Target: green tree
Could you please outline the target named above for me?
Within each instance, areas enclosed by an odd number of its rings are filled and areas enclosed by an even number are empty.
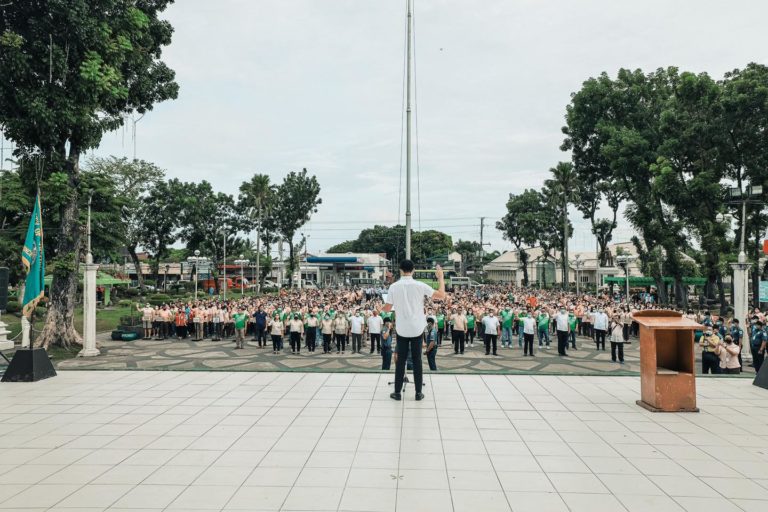
[[[483,262],[480,261],[481,247],[478,242],[459,239],[454,245],[453,250],[462,255],[463,268],[466,270],[474,270],[478,269],[478,265]]]
[[[320,186],[315,176],[309,176],[306,168],[299,172],[290,172],[279,186],[272,210],[274,217],[277,231],[289,245],[289,285],[293,285],[293,274],[296,266],[295,261],[295,248],[293,240],[297,231],[306,223],[317,210],[322,201],[320,197]]]
[[[647,271],[655,278],[662,303],[669,303],[662,277],[662,268],[645,252],[662,247],[667,265],[676,282],[681,287],[683,269],[680,256],[680,249],[687,246],[683,226],[665,205],[653,186],[653,174],[650,167],[663,155],[660,148],[664,138],[659,129],[660,119],[678,79],[677,68],[668,68],[645,74],[641,71],[620,70],[614,81],[605,73],[584,82],[581,90],[572,95],[571,103],[567,108],[564,147],[572,150],[573,158],[577,168],[593,168],[608,174],[610,182],[617,184],[629,202],[625,215],[643,239],[635,244],[643,260],[648,262]]]
[[[533,246],[538,240],[539,223],[538,212],[541,207],[541,195],[536,190],[526,189],[522,194],[516,195],[510,194],[506,204],[507,212],[503,218],[496,223],[496,228],[503,233],[503,238],[511,242],[517,250],[519,262],[523,273],[523,285],[528,287],[529,281],[528,270],[529,256],[525,248]]]
[[[338,253],[357,252],[356,246],[357,240],[348,240],[335,245],[331,247],[326,251],[329,253]]]
[[[729,169],[729,176],[743,191],[745,184],[768,186],[768,133],[765,123],[768,118],[768,67],[761,64],[751,63],[742,69],[736,69],[726,74],[722,83],[722,100],[725,123],[730,143],[728,150],[728,160],[732,163]],[[733,213],[739,220],[739,228],[746,222],[747,253],[755,264],[752,268],[752,295],[756,305],[759,294],[760,269],[757,263],[762,255],[760,249],[760,241],[768,221],[761,208],[748,207],[746,219],[742,219],[741,209],[733,204]]]
[[[90,172],[113,181],[115,194],[124,202],[121,208],[121,221],[112,232],[119,237],[135,268],[140,270],[140,263],[137,253],[137,249],[141,241],[139,226],[140,209],[142,208],[142,198],[146,196],[149,189],[161,181],[164,176],[164,171],[152,163],[141,160],[131,160],[112,156],[105,158],[90,158],[87,165]],[[144,290],[144,283],[143,274],[137,270],[137,277],[139,288]]]
[[[562,279],[563,287],[567,289],[569,278],[568,241],[571,236],[568,214],[568,204],[574,203],[578,200],[577,177],[574,171],[573,165],[569,162],[559,162],[556,167],[550,169],[552,178],[545,181],[545,186],[552,192],[552,201],[556,202],[560,201],[560,208],[562,215],[562,228],[563,228],[561,249],[562,251],[561,265],[562,269]]]
[[[262,255],[261,246],[265,214],[269,216],[271,207],[276,191],[276,187],[270,183],[270,177],[265,174],[254,174],[250,181],[243,182],[239,188],[240,192],[237,207],[246,221],[246,227],[249,228],[252,224],[256,225],[257,236],[255,254]],[[264,242],[267,249],[267,254],[269,254],[270,239]],[[266,276],[261,269],[261,261],[263,261],[260,255],[259,263],[260,273]],[[271,257],[269,263],[271,270]],[[263,278],[259,277],[261,283]]]
[[[149,253],[152,262],[151,266],[154,274],[159,281],[160,260],[169,256],[170,246],[178,240],[179,221],[183,210],[182,198],[187,189],[184,184],[177,179],[166,181],[158,181],[148,189],[147,194],[142,197],[136,220],[136,227],[141,246]],[[137,266],[136,272],[141,274],[141,269]]]
[[[715,220],[725,197],[721,182],[726,176],[728,164],[724,150],[729,143],[727,132],[724,128],[720,86],[706,74],[681,73],[660,120],[660,131],[664,138],[659,150],[665,156],[652,166],[654,191],[696,237],[702,250],[704,266],[707,270],[707,284],[704,291],[706,298],[712,298],[714,289],[718,289],[722,314],[726,309],[725,291],[720,271],[720,255],[727,246],[724,225]],[[682,305],[687,308],[687,287],[682,286],[674,292],[682,299]]]
[[[44,2],[11,2],[0,10],[0,108],[0,121],[6,137],[16,142],[18,155],[39,154],[45,160],[39,176],[41,182],[55,180],[66,200],[59,207],[60,230],[52,235],[54,246],[52,265],[53,277],[45,326],[35,342],[46,347],[52,343],[67,347],[81,340],[74,327],[74,311],[82,237],[80,222],[80,156],[87,150],[98,146],[103,134],[120,127],[126,113],[150,111],[155,103],[177,97],[178,88],[173,73],[160,59],[163,47],[171,42],[172,26],[159,17],[171,0],[149,0],[138,2],[119,0],[48,0]]]
[[[239,254],[240,250],[244,248],[244,242],[236,235],[246,227],[243,216],[238,212],[233,196],[220,192],[214,192],[210,183],[205,180],[199,183],[186,183],[182,184],[180,223],[179,239],[185,243],[188,251],[200,250],[202,254],[212,259],[214,263],[224,262],[224,236],[227,240],[227,249],[229,254]]]
[[[30,217],[34,199],[23,184],[18,168],[0,174],[0,266],[9,267],[10,284],[16,285],[23,277],[23,270],[20,257]]]

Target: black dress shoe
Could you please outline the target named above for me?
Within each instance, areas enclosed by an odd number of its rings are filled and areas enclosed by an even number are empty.
[[[415,398],[416,401],[420,401],[420,400],[424,399],[424,394],[422,393],[416,393]]]
[[[394,400],[399,401],[403,398],[402,397],[400,393],[391,393],[390,396],[390,398]]]

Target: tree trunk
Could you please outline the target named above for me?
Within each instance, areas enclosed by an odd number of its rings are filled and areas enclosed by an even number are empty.
[[[74,325],[74,314],[79,276],[79,259],[81,251],[81,226],[79,220],[78,194],[79,184],[79,148],[73,143],[64,165],[68,176],[69,200],[59,211],[61,221],[55,250],[53,279],[50,288],[49,304],[43,329],[35,341],[35,346],[47,348],[52,344],[66,348],[76,344],[82,346],[82,339]]]
[[[142,271],[140,262],[137,255],[136,250],[136,246],[128,245],[126,248],[128,252],[135,269],[137,277],[138,287],[143,294],[145,285]]]
[[[526,287],[529,285],[528,262],[527,253],[522,249],[518,247],[518,258],[523,270],[523,286]],[[526,254],[526,257],[521,255]]]
[[[294,245],[292,241],[292,237],[287,238],[289,248],[289,267],[288,265],[289,275],[288,279],[289,281],[289,288],[293,287],[294,260]]]
[[[719,271],[717,274],[717,283],[718,294],[720,305],[720,313],[719,311],[720,316],[724,316],[726,314],[728,306],[729,306],[726,300],[725,292],[725,288],[723,282],[722,276]]]
[[[564,206],[564,234],[562,258],[563,260],[563,266],[562,273],[563,277],[562,282],[564,291],[568,289],[569,275],[568,268],[569,264],[568,259],[568,222],[567,201]]]

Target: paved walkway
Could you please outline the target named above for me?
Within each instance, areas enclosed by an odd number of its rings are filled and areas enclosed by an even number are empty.
[[[70,359],[57,363],[59,369],[145,369],[256,371],[376,372],[381,369],[381,357],[375,354],[371,355],[368,347],[363,347],[363,354],[323,354],[321,350],[311,353],[304,350],[298,355],[291,354],[289,349],[275,356],[270,347],[261,349],[251,341],[244,350],[235,350],[233,341],[214,342],[209,340],[198,342],[183,340],[164,341],[140,340],[133,342],[114,342],[103,334],[100,338],[102,355],[98,357]],[[611,375],[636,374],[639,370],[639,356],[637,339],[625,348],[625,366],[611,362],[609,343],[606,351],[597,352],[589,339],[580,337],[577,341],[578,350],[569,350],[567,358],[559,357],[555,345],[548,350],[537,350],[535,357],[523,357],[521,348],[499,349],[496,357],[484,355],[484,346],[477,342],[462,355],[455,355],[450,342],[444,342],[437,355],[437,363],[440,373],[527,373],[550,374],[607,374]]]
[[[768,393],[744,379],[711,378],[698,380],[699,413],[654,414],[634,405],[640,389],[637,377],[602,377],[427,375],[426,400],[416,403],[409,388],[402,403],[388,399],[387,376],[371,374],[200,372],[71,372],[34,384],[0,384],[0,510],[53,511],[225,511],[506,512],[708,512],[765,512],[768,501],[768,410],[765,405]]]

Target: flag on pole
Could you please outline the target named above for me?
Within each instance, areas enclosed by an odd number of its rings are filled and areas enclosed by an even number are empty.
[[[38,303],[44,296],[45,259],[44,254],[42,217],[39,193],[38,192],[27,232],[22,254],[22,263],[26,269],[27,274],[23,299],[23,315],[29,317]]]

